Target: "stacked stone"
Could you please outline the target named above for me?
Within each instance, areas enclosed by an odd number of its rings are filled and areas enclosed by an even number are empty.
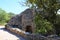
[[[17,15],[11,18],[9,22],[6,24],[11,26],[14,25],[19,25],[17,26],[23,28],[22,25],[25,26],[22,24],[28,25],[26,24],[32,25],[33,21],[32,23],[33,19],[33,13],[32,9],[28,9],[26,10],[20,14]],[[25,18],[28,17],[27,19]],[[23,16],[25,17],[22,17]],[[28,22],[28,20],[29,20],[29,21]]]
[[[21,27],[21,17],[20,16],[22,15],[18,14],[20,15],[17,15],[11,18],[9,22],[6,24],[11,26],[14,25],[18,25],[18,27]]]
[[[17,28],[13,28],[9,26],[7,29],[11,30],[10,31],[18,34],[21,35],[21,36],[26,38],[26,40],[60,40],[60,36],[59,38],[57,35],[48,35],[47,37],[40,35],[42,34],[37,35],[39,34],[27,34],[23,31]]]
[[[60,40],[60,37],[59,37],[55,35],[51,36],[49,34],[49,37],[47,37],[40,35],[35,35],[37,34],[33,35],[32,34],[30,35],[31,34],[27,35],[26,40]]]
[[[7,28],[9,30],[12,32],[16,33],[24,37],[26,37],[26,40],[60,40],[60,37],[56,37],[56,36],[50,36],[50,35],[46,37],[41,35],[37,35],[37,34],[25,34],[25,32],[17,28],[12,28],[12,25],[18,25],[18,27],[21,27],[24,28],[26,26],[22,27],[22,23],[25,23],[25,25],[28,24],[32,22],[33,23],[33,18],[34,16],[33,16],[33,10],[30,9],[25,10],[24,12],[22,12],[22,13],[11,18],[10,21],[7,23]],[[26,17],[30,17],[25,20],[24,18]],[[22,16],[24,16],[23,18],[24,20],[22,20]],[[33,26],[35,25],[32,26],[34,30],[34,27]],[[32,19],[30,20],[30,19]],[[22,22],[22,21],[24,21]],[[27,14],[27,15],[26,14]],[[26,16],[25,15],[26,15]],[[30,21],[29,21],[30,20]],[[31,20],[32,20],[32,21]],[[27,21],[27,22],[26,21]],[[29,22],[28,22],[29,21]],[[32,24],[31,24],[32,25]]]

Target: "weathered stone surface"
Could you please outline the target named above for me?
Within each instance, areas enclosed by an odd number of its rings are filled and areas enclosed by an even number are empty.
[[[29,26],[31,26],[31,31],[34,32],[35,26],[34,21],[33,23],[34,14],[33,9],[28,9],[26,10],[20,14],[17,15],[11,18],[9,22],[6,24],[14,28],[15,27],[23,30],[26,31],[26,27]]]
[[[27,35],[26,40],[60,40],[60,37],[55,37],[57,38],[51,37],[47,37],[38,35],[34,34],[36,35]]]
[[[32,9],[28,9],[26,10],[20,14],[15,16],[11,18],[9,22],[7,23],[6,28],[12,32],[13,32],[22,36],[26,38],[26,40],[60,40],[60,37],[59,37],[55,35],[50,35],[46,37],[39,34],[40,35],[34,34],[32,34],[26,33],[26,30],[28,29],[29,33],[31,30],[32,32],[33,33],[35,29],[35,25],[33,20],[34,18],[34,11]],[[25,29],[27,28],[26,27],[30,27],[29,28]]]
[[[45,36],[47,37],[40,35],[42,34],[26,34],[26,32],[21,30],[17,28],[8,27],[7,29],[11,30],[10,31],[20,35],[21,36],[26,38],[26,40],[60,40],[60,36],[59,38],[57,35],[51,35]]]

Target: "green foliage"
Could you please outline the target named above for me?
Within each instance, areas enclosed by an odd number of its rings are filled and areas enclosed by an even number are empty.
[[[41,15],[37,14],[35,18],[36,27],[36,31],[34,32],[39,33],[40,33],[44,34],[51,30],[53,30],[53,25],[45,19],[43,19],[43,17]],[[38,15],[38,16],[37,17],[37,15]]]
[[[13,15],[13,13],[6,13],[6,11],[5,11],[0,8],[0,25],[3,25],[8,22]]]
[[[46,19],[44,19],[41,17],[40,16],[42,16],[41,14],[39,17],[38,13],[37,14],[35,20],[36,25],[37,29],[37,32],[43,32],[44,34],[45,30],[47,33],[47,30],[52,30],[52,27],[54,30],[53,26],[55,26],[54,23],[55,25],[56,18],[56,14],[57,12],[60,8],[60,1],[58,0],[27,0],[27,5],[29,5],[34,8],[36,9],[36,8],[40,9],[44,9],[41,11],[43,11],[43,15],[45,14],[47,14],[43,17]]]
[[[9,17],[11,17],[15,16],[15,14],[11,12],[7,13],[9,14]]]
[[[60,14],[57,14],[56,20],[56,24],[59,24],[60,26]]]
[[[55,26],[56,32],[59,36],[60,34],[60,14],[57,14]]]
[[[44,9],[43,10],[44,13],[48,13],[47,20],[48,20],[53,23],[54,23],[54,21],[56,17],[57,10],[60,9],[60,1],[58,0],[27,0],[27,4],[30,4],[32,6],[30,7],[35,7],[40,9]]]

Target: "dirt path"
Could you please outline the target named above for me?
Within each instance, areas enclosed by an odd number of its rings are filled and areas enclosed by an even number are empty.
[[[20,36],[10,32],[8,30],[4,29],[4,26],[0,26],[0,40],[23,40],[25,39]]]

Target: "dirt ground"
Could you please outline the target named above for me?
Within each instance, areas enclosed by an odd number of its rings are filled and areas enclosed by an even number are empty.
[[[10,32],[3,27],[5,26],[0,26],[0,40],[23,40],[25,39],[20,36],[16,34]]]

